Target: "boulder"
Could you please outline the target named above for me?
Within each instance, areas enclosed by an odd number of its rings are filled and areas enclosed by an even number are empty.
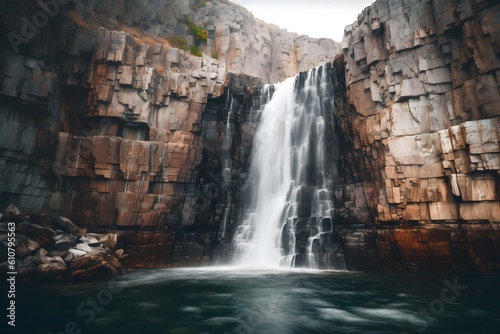
[[[122,256],[124,254],[124,250],[123,249],[119,249],[114,252],[114,253],[118,258]]]
[[[38,249],[40,247],[37,243],[30,239],[22,235],[18,234],[17,236],[16,234],[16,255],[17,257],[22,259],[23,258],[27,255]]]
[[[81,229],[72,222],[72,221],[67,218],[63,217],[58,217],[54,219],[54,221],[55,225],[62,229],[64,231],[72,234],[79,237],[84,235],[87,231],[83,229]]]
[[[16,233],[24,235],[37,243],[41,246],[43,246],[50,242],[54,241],[51,239],[57,235],[55,231],[47,227],[43,227],[39,225],[26,222],[24,222],[16,225]]]
[[[53,238],[54,243],[55,241],[54,249],[63,251],[67,250],[72,247],[74,247],[77,243],[76,237],[72,234],[62,234]]]
[[[82,236],[78,239],[82,242],[88,244],[95,243],[99,243],[98,239],[93,236],[91,236],[87,234],[87,235]]]
[[[63,260],[63,263],[56,261],[58,262],[49,262],[38,265],[36,269],[39,274],[44,278],[51,279],[58,277],[62,277],[66,274],[67,268],[66,264],[65,264]]]
[[[101,243],[103,247],[107,247],[111,250],[115,249],[117,241],[117,234],[110,233],[106,234],[89,233],[88,232],[87,237],[94,237],[97,241]]]
[[[21,262],[19,266],[18,264],[18,268],[24,268],[35,267],[35,264],[33,260],[35,258],[32,256],[28,256],[22,261]]]
[[[76,245],[76,249],[79,250],[87,252],[91,252],[93,250],[88,244],[84,243],[80,243]]]
[[[72,256],[72,257],[76,259],[77,258],[84,256],[88,253],[84,251],[79,249],[70,248],[69,251],[69,252]]]
[[[70,273],[67,278],[76,279],[91,280],[104,279],[108,279],[122,274],[123,266],[118,259],[112,256],[99,254],[97,255],[86,255],[77,259],[73,260],[70,266]]]

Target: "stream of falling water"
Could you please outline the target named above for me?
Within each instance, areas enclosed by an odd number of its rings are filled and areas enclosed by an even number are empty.
[[[333,204],[331,192],[328,187],[328,173],[325,169],[325,121],[331,124],[333,105],[333,90],[324,66],[309,71],[305,77],[296,76],[276,85],[273,96],[263,109],[255,137],[248,184],[249,190],[247,205],[242,223],[236,232],[233,240],[236,250],[235,261],[241,265],[255,267],[302,267],[319,268],[319,254],[325,251],[325,247],[331,247]],[[335,267],[332,263],[322,267]]]
[[[223,164],[222,168],[223,184],[223,188],[227,190],[230,185],[231,181],[232,168],[231,159],[231,152],[233,129],[233,125],[231,119],[234,113],[234,99],[231,94],[229,94],[230,98],[229,99],[228,113],[224,135],[223,148]],[[220,238],[224,238],[226,233],[226,228],[231,208],[232,200],[231,192],[226,190],[227,197],[224,210],[224,213]]]

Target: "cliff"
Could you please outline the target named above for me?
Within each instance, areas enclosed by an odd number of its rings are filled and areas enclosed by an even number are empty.
[[[4,76],[0,92],[2,96],[1,147],[2,204],[15,203],[28,212],[49,212],[69,217],[81,227],[91,227],[96,231],[119,232],[119,242],[131,254],[130,263],[156,265],[165,263],[172,235],[165,232],[165,226],[192,225],[195,214],[189,210],[195,202],[194,185],[197,179],[196,170],[201,161],[203,145],[199,138],[202,112],[209,96],[214,99],[223,93],[226,74],[217,61],[207,56],[199,57],[169,46],[167,41],[151,36],[133,36],[123,31],[92,27],[61,7],[58,14],[29,44],[19,46],[21,52],[16,54],[5,42],[2,51]],[[41,9],[20,1],[18,14],[30,17]],[[11,31],[23,31],[16,24],[24,21],[13,16],[3,20]]]
[[[188,46],[194,44],[193,36],[189,36],[189,29],[182,21],[187,17],[207,30],[208,43],[198,46],[202,52],[218,59],[228,73],[243,74],[259,78],[265,83],[274,83],[285,79],[298,73],[331,61],[340,50],[340,44],[328,39],[316,39],[290,32],[256,18],[246,9],[226,0],[214,0],[210,1],[198,0],[156,0],[152,1],[140,0],[125,0],[109,2],[94,0],[75,1],[75,11],[86,18],[97,14],[108,19],[98,22],[109,25],[111,21],[119,22],[119,26],[167,38],[173,38],[177,42],[184,39]]]
[[[499,48],[500,6],[496,1],[473,1],[379,0],[363,11],[351,26],[346,27],[342,55],[336,64],[345,69],[346,95],[339,102],[340,108],[336,116],[340,131],[344,185],[337,187],[338,220],[358,232],[347,232],[346,247],[353,267],[377,266],[391,270],[421,270],[430,269],[453,270],[474,267],[484,270],[498,269],[500,250],[498,231],[500,219],[500,148],[499,144],[500,102],[498,72],[500,68]]]

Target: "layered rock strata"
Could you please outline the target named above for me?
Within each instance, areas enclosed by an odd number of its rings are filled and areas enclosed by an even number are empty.
[[[196,218],[197,170],[202,159],[203,145],[200,141],[201,116],[208,98],[216,98],[223,93],[226,73],[217,61],[207,56],[197,57],[168,45],[167,41],[153,36],[135,36],[126,32],[88,26],[74,18],[71,13],[61,7],[58,15],[27,44],[19,46],[19,53],[15,53],[7,41],[2,42],[3,78],[1,88],[0,146],[1,204],[17,203],[26,212],[48,211],[69,217],[80,226],[92,228],[95,232],[118,232],[120,245],[125,245],[129,254],[129,265],[161,265],[172,261],[177,235],[183,243],[182,226],[191,226]],[[26,1],[15,4],[17,12],[10,8],[2,11],[4,28],[11,33],[23,32],[23,17],[34,17],[40,10],[36,3]],[[205,250],[203,262],[209,260]],[[15,12],[19,16],[5,17]]]
[[[499,266],[500,252],[498,229],[500,221],[500,132],[499,57],[500,5],[494,1],[472,1],[380,0],[364,10],[351,26],[346,27],[342,56],[337,63],[345,63],[346,94],[337,117],[341,132],[345,185],[337,188],[339,221],[356,229],[363,226],[373,229],[347,233],[346,246],[355,262],[352,267],[366,267],[370,258],[382,268],[391,270],[450,269],[477,268],[488,270]]]

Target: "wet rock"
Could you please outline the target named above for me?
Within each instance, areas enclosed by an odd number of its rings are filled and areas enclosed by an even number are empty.
[[[67,278],[74,279],[83,279],[88,280],[103,279],[107,279],[118,276],[122,274],[123,266],[117,258],[107,255],[87,255],[72,261],[70,268],[70,273]]]
[[[16,255],[17,257],[22,259],[23,258],[27,255],[38,249],[40,247],[37,243],[30,239],[22,235],[16,235]],[[2,239],[6,239],[3,236],[2,237]]]
[[[37,243],[41,246],[43,246],[53,241],[53,239],[56,235],[55,231],[47,227],[43,227],[39,225],[25,222],[16,225],[16,233],[22,234],[31,239]]]
[[[78,250],[80,250],[86,252],[91,252],[93,250],[88,244],[82,243],[78,243],[80,244],[77,244],[75,248]]]
[[[62,250],[67,250],[71,247],[73,247],[77,244],[77,240],[75,236],[72,234],[61,234],[53,238],[54,243],[54,249],[64,251]]]
[[[118,258],[122,256],[124,254],[124,250],[123,249],[119,249],[114,252],[114,253]]]
[[[54,223],[64,231],[72,234],[77,237],[82,236],[86,233],[86,230],[82,229],[75,225],[72,221],[67,218],[63,217],[57,217],[54,219]]]
[[[73,258],[78,258],[86,255],[87,253],[86,251],[78,249],[70,248],[69,251],[70,254],[72,254]]]
[[[36,270],[43,278],[50,279],[61,278],[61,279],[65,276],[67,271],[67,267],[65,263],[57,262],[46,262],[48,263],[44,263],[37,266]]]

